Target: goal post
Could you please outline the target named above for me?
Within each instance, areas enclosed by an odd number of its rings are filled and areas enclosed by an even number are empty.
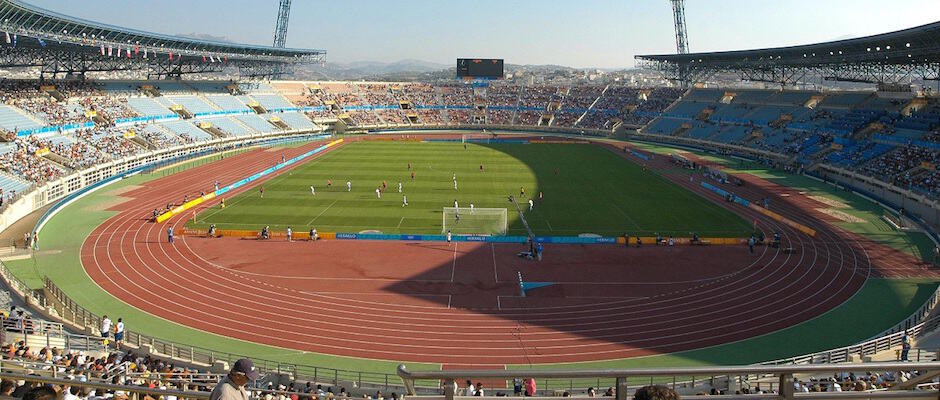
[[[472,235],[506,235],[508,230],[507,208],[476,208],[462,207],[458,208],[450,207],[444,207],[442,214],[442,234],[447,233],[449,231],[453,234]]]

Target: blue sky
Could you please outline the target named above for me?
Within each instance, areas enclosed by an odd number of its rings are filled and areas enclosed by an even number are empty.
[[[500,57],[513,64],[557,64],[578,67],[630,67],[635,54],[676,52],[671,11],[668,0],[481,0],[463,1],[439,0],[293,0],[287,46],[328,50],[328,61],[394,61],[408,58],[451,64],[459,57]],[[686,15],[691,51],[714,51],[802,44],[880,33],[940,21],[940,0],[686,0]],[[237,42],[271,45],[279,0],[24,0],[32,4],[72,16],[133,28],[170,34],[199,33],[226,37]]]

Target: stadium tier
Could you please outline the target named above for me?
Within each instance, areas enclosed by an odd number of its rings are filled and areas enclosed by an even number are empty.
[[[351,127],[475,124],[531,126],[603,134],[619,128],[639,128],[642,133],[744,147],[793,157],[805,166],[820,163],[862,173],[884,163],[910,165],[904,170],[883,169],[877,178],[935,198],[940,190],[932,169],[940,124],[940,104],[935,99],[873,92],[791,91],[747,89],[692,89],[684,92],[674,88],[607,86],[492,84],[487,91],[475,90],[467,85],[415,83],[392,84],[321,82],[291,82],[267,83],[111,81],[55,84],[58,91],[69,95],[54,97],[35,82],[5,82],[7,94],[17,106],[0,106],[0,127],[10,133],[56,135],[72,133],[78,144],[56,146],[52,153],[63,152],[62,167],[88,165],[79,155],[90,151],[80,146],[86,144],[111,158],[190,141],[209,140],[213,135],[199,127],[201,118],[218,128],[216,135],[238,136],[256,132],[271,133],[283,128],[306,130],[318,128],[310,119],[341,120]],[[265,110],[298,109],[304,111],[256,115]],[[143,135],[136,143],[123,134],[132,129]],[[183,120],[153,126],[151,118]],[[910,143],[926,151],[898,151]],[[217,113],[244,113],[220,118]],[[259,111],[248,107],[252,104],[260,105]]]

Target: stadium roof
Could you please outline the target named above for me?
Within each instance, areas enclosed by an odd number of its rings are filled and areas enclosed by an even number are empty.
[[[858,63],[903,64],[940,61],[940,21],[930,24],[888,33],[851,39],[796,46],[748,50],[700,53],[659,55],[639,55],[635,58],[642,61],[663,62],[678,64],[713,66],[738,66],[746,64],[753,65],[771,63],[796,67],[826,64]]]
[[[133,46],[136,50],[167,54],[172,52],[178,55],[223,57],[227,59],[258,60],[274,62],[291,62],[321,58],[327,52],[323,50],[280,48],[238,44],[215,41],[198,40],[148,32],[99,23],[65,15],[31,5],[19,0],[0,0],[0,31],[34,38],[55,43],[60,46],[69,45],[76,47],[99,46],[128,47]]]
[[[639,65],[657,70],[667,79],[685,84],[707,82],[711,77],[721,73],[737,74],[742,80],[793,84],[815,76],[828,80],[898,85],[902,86],[920,80],[940,80],[940,22],[889,33],[851,39],[796,46],[748,50],[700,53],[659,55],[636,55]]]

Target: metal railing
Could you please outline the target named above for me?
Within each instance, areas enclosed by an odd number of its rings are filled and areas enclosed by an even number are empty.
[[[19,381],[23,381],[31,383],[52,384],[51,385],[87,388],[106,391],[122,391],[127,392],[131,400],[135,400],[139,399],[141,395],[150,395],[155,398],[168,398],[168,396],[173,396],[181,400],[187,399],[198,400],[208,400],[211,392],[187,391],[164,389],[151,389],[146,386],[129,386],[113,384],[103,382],[87,381],[40,376],[29,374],[5,372],[0,372],[0,378],[6,380]]]
[[[723,375],[738,378],[737,381],[745,381],[751,376],[772,376],[776,378],[776,386],[779,398],[787,399],[802,398],[812,399],[835,398],[937,398],[939,394],[935,391],[898,390],[894,391],[876,390],[837,393],[826,392],[794,394],[794,380],[796,375],[841,372],[859,372],[863,376],[865,371],[917,371],[920,376],[929,377],[940,374],[940,362],[908,363],[899,362],[881,363],[807,365],[731,366],[701,367],[687,367],[586,370],[472,370],[434,371],[410,371],[403,365],[399,365],[397,373],[404,383],[407,395],[417,395],[415,381],[420,379],[441,381],[445,400],[452,400],[457,394],[457,379],[493,379],[510,380],[516,378],[539,379],[605,378],[615,380],[615,399],[626,400],[629,394],[628,378],[638,378],[652,382],[657,378],[666,378],[685,377],[706,377]],[[755,395],[746,397],[756,398],[769,396]]]
[[[385,373],[349,370],[296,364],[251,357],[256,367],[263,373],[289,374],[297,380],[305,380],[315,382],[327,382],[339,386],[371,387],[387,391],[393,389],[403,389],[396,375],[392,373]],[[241,358],[249,358],[245,355],[227,352],[176,342],[145,335],[127,328],[125,332],[125,344],[137,348],[146,345],[151,346],[155,352],[179,360],[197,365],[212,366],[217,360],[232,363]],[[73,324],[83,326],[100,326],[100,317],[75,302],[47,277],[44,281],[46,293],[50,298],[47,304],[54,307],[61,318]]]

